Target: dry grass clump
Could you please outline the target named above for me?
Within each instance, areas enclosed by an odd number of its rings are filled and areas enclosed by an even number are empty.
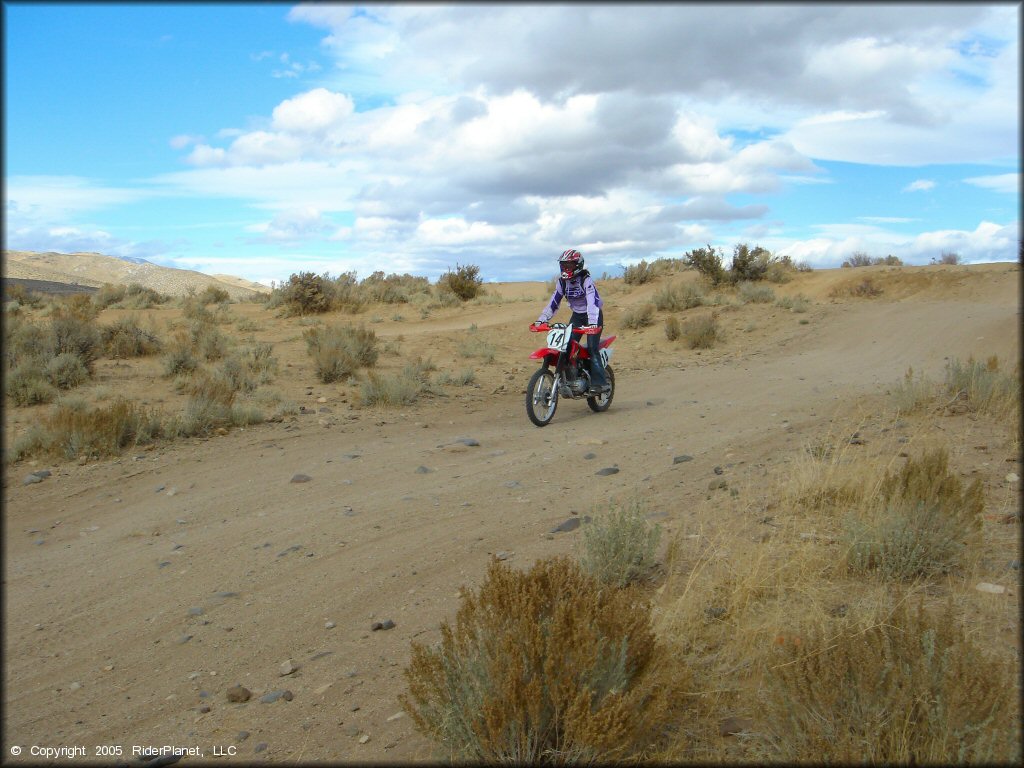
[[[852,297],[857,298],[874,298],[881,295],[883,291],[874,281],[871,277],[865,277],[858,281],[850,281],[834,287],[830,290],[829,295],[832,298]]]
[[[431,362],[416,361],[404,366],[400,372],[393,374],[382,374],[371,370],[360,384],[360,400],[362,405],[369,406],[398,407],[412,404],[418,400],[421,394],[433,391],[429,381],[429,373],[436,368]]]
[[[664,329],[666,337],[669,341],[676,341],[682,336],[682,326],[679,320],[676,316],[670,316],[666,318],[664,325]]]
[[[844,539],[848,547],[847,562],[854,571],[874,571],[886,580],[905,580],[946,572],[960,564],[966,549],[980,534],[984,502],[981,482],[977,478],[965,489],[948,467],[948,453],[944,448],[924,453],[920,459],[911,459],[899,471],[886,474],[876,493],[866,497],[861,504],[846,520]]]
[[[958,397],[963,397],[976,410],[999,417],[1003,417],[1019,411],[1021,398],[1021,383],[1020,376],[1010,376],[1000,371],[998,358],[992,355],[984,364],[971,358],[965,363],[955,358],[948,361],[946,365],[944,385],[946,393]]]
[[[344,380],[352,376],[358,368],[375,366],[379,355],[376,336],[373,330],[349,325],[328,325],[326,326],[309,328],[303,331],[308,353],[313,360],[318,378],[325,383]]]
[[[467,337],[458,347],[458,352],[462,357],[471,358],[479,358],[485,363],[492,363],[496,358],[497,350],[494,344],[481,337],[473,327]]]
[[[703,305],[704,292],[698,284],[687,282],[682,284],[668,283],[654,296],[654,305],[658,311],[681,311]]]
[[[136,317],[128,316],[104,326],[100,329],[103,348],[108,356],[116,358],[132,358],[153,355],[159,353],[162,348],[162,344],[154,331],[141,328]]]
[[[743,281],[738,284],[738,297],[742,303],[772,303],[775,299],[775,295],[774,291],[770,286],[764,285],[759,285],[750,281]]]
[[[654,322],[655,305],[649,303],[645,303],[632,308],[624,313],[621,322],[622,326],[629,329],[638,329],[649,326]]]
[[[776,304],[781,308],[789,310],[795,313],[803,313],[807,312],[811,305],[811,300],[800,292],[795,296],[789,296],[781,297],[776,300]]]
[[[906,414],[921,411],[934,401],[937,389],[935,384],[921,373],[915,376],[912,367],[907,370],[902,380],[893,385],[889,391],[890,399],[899,413]]]
[[[119,455],[123,449],[150,442],[162,433],[162,426],[159,414],[141,407],[130,401],[119,399],[107,406],[90,409],[84,403],[68,402],[57,403],[52,412],[15,442],[10,459],[15,461],[34,456],[48,456],[72,459],[82,456],[93,458]]]
[[[661,532],[660,525],[649,526],[645,518],[643,501],[635,500],[623,505],[610,504],[606,511],[594,514],[591,522],[584,527],[582,532],[580,563],[583,570],[603,583],[619,588],[649,577],[655,564],[655,555]]]
[[[657,744],[671,718],[670,706],[679,702],[687,676],[665,674],[663,656],[652,631],[649,605],[635,591],[605,588],[568,558],[540,560],[525,574],[492,560],[483,584],[475,594],[463,589],[454,627],[444,621],[439,644],[432,648],[414,642],[405,675],[410,689],[400,700],[419,730],[443,746],[449,759],[488,763],[575,764],[640,757]]]
[[[627,285],[642,285],[654,279],[656,275],[655,270],[646,260],[642,260],[636,264],[624,267],[623,282]]]
[[[919,603],[913,612],[902,601],[891,614],[863,629],[848,623],[837,631],[814,630],[805,634],[800,644],[786,643],[777,647],[776,658],[766,671],[762,700],[767,737],[762,759],[791,763],[811,758],[820,763],[892,765],[987,763],[1017,764],[1020,759],[1020,723],[1015,714],[1019,691],[1013,663],[984,654],[965,632],[949,606],[943,615],[933,615]]]
[[[682,325],[682,335],[690,349],[711,349],[721,338],[721,329],[718,323],[716,314],[712,314],[689,320]]]

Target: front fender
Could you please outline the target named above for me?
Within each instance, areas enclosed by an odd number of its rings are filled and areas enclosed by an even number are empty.
[[[539,359],[544,359],[548,365],[556,365],[560,351],[550,348],[541,348],[530,354],[530,359],[541,360]]]

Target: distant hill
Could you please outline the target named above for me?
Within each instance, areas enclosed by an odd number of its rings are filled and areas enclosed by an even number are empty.
[[[237,277],[222,275],[214,276],[195,271],[160,266],[141,259],[125,259],[94,253],[74,253],[38,252],[5,250],[3,254],[3,277],[38,280],[99,288],[105,283],[126,284],[135,283],[175,297],[186,295],[190,288],[199,292],[208,286],[224,289],[234,300],[250,299],[254,293],[269,293],[268,287]]]

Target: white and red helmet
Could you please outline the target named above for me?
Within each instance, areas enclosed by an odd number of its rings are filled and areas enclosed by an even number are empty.
[[[582,254],[578,251],[574,249],[569,249],[564,251],[559,260],[560,273],[562,278],[569,279],[573,277],[584,268],[584,259]]]

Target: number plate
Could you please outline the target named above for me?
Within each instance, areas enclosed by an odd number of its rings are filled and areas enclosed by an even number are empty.
[[[567,348],[570,337],[571,327],[553,327],[549,332],[547,338],[547,344],[549,348],[555,349],[563,351]]]

